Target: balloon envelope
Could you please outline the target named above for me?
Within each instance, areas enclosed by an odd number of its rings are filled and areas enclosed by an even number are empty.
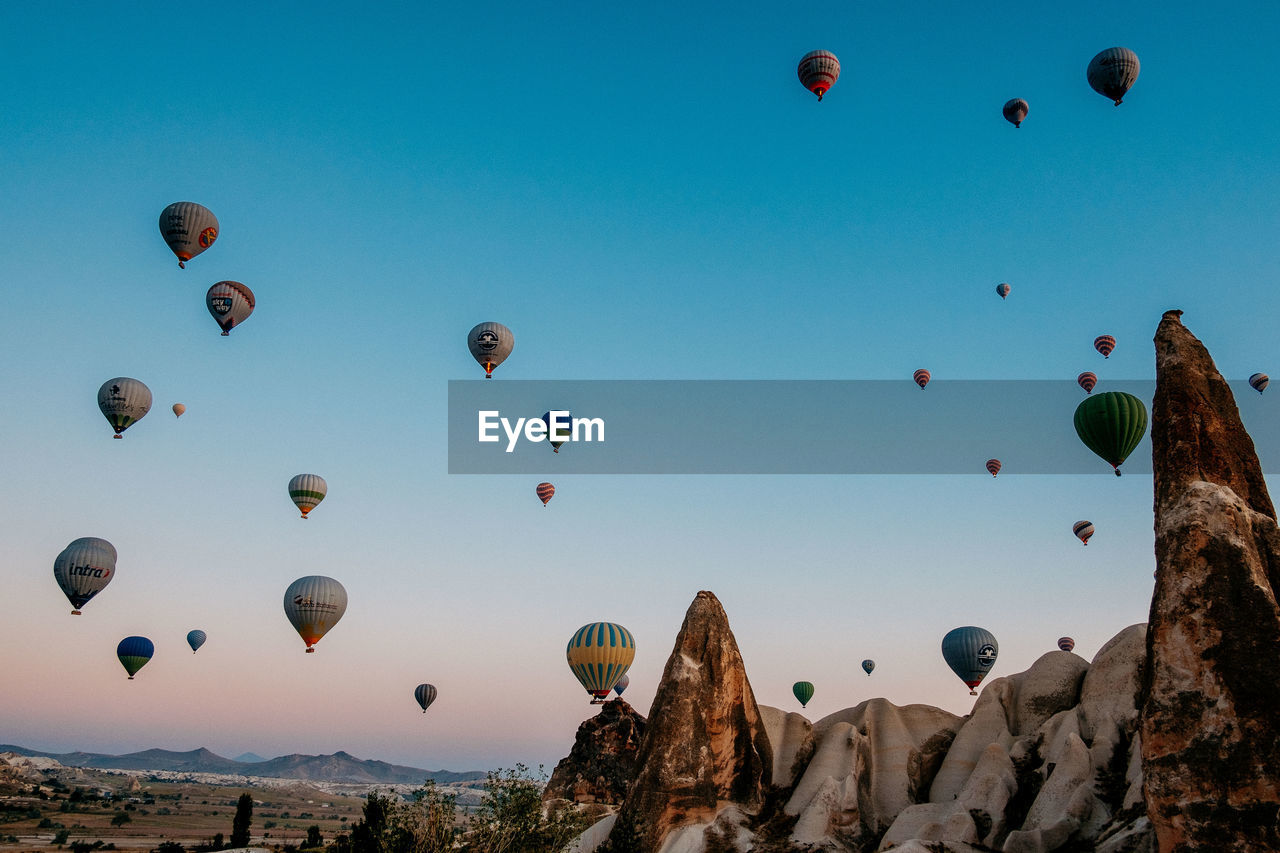
[[[913,379],[918,386],[923,390],[927,385],[931,379],[931,373],[926,369],[917,369],[913,375]]]
[[[837,82],[840,72],[840,64],[838,59],[831,51],[815,50],[804,55],[800,61],[797,72],[801,83],[822,101],[823,95]]]
[[[571,436],[571,415],[565,410],[552,410],[560,412],[555,419],[555,428],[553,429],[551,410],[543,414],[542,419],[548,430],[548,439],[554,452],[558,453],[559,449]]]
[[[814,685],[806,681],[798,681],[793,686],[793,694],[800,703],[801,701],[802,707],[806,707],[814,694]]]
[[[1249,385],[1255,390],[1261,393],[1265,390],[1269,383],[1269,379],[1268,375],[1261,373],[1255,373],[1248,378]]]
[[[150,390],[143,382],[127,377],[117,377],[104,382],[98,392],[98,404],[101,411],[115,431],[115,438],[121,438],[124,431],[147,414],[152,404],[152,395]]]
[[[251,290],[244,284],[234,281],[220,281],[211,286],[206,294],[206,306],[213,318],[222,330],[222,335],[227,336],[233,327],[243,322],[253,312],[255,305],[255,297]]]
[[[300,510],[302,518],[307,518],[310,511],[322,501],[327,494],[327,483],[321,476],[313,474],[299,474],[290,479],[288,490],[291,499]]]
[[[1097,382],[1097,375],[1091,372],[1085,372],[1078,375],[1077,382],[1086,393],[1091,393]]]
[[[207,634],[202,630],[197,629],[189,632],[186,637],[188,643],[192,649],[193,654],[207,641]]]
[[[1120,475],[1119,467],[1143,438],[1147,427],[1147,411],[1141,400],[1129,393],[1112,391],[1088,398],[1077,407],[1074,417],[1074,424],[1078,435],[1084,444],[1114,467],[1116,475]]]
[[[105,588],[114,576],[117,557],[116,549],[106,540],[93,537],[83,537],[73,541],[55,558],[54,569],[55,580],[73,607],[72,615],[79,615],[83,606]]]
[[[147,638],[139,636],[131,636],[125,638],[118,644],[117,651],[118,658],[126,670],[130,680],[154,655],[154,644]]]
[[[435,700],[437,696],[437,690],[434,685],[427,683],[423,683],[416,687],[414,693],[415,698],[425,714],[427,709]]]
[[[1095,349],[1105,357],[1103,358],[1108,358],[1111,352],[1115,350],[1116,340],[1113,336],[1107,335],[1103,335],[1096,338],[1094,342]]]
[[[1073,526],[1073,533],[1081,540],[1084,545],[1087,545],[1088,540],[1094,533],[1094,526],[1090,521],[1084,520],[1076,522]]]
[[[537,497],[540,499],[545,507],[555,494],[555,488],[550,482],[544,482],[537,485],[536,490]]]
[[[494,322],[483,322],[470,329],[467,341],[469,350],[474,358],[486,371],[486,378],[491,378],[493,369],[502,363],[512,352],[514,345],[514,337],[510,329],[500,323]]]
[[[1007,283],[1002,283],[996,286],[996,291],[1003,300],[1011,292],[1011,286]]]
[[[619,624],[607,622],[598,622],[585,625],[576,631],[569,640],[566,651],[567,662],[572,672],[582,685],[593,697],[592,704],[601,704],[633,662],[635,654],[635,641],[630,632]]]
[[[332,578],[323,576],[307,576],[295,580],[285,591],[283,605],[287,617],[306,645],[306,653],[314,652],[313,646],[341,619],[347,607],[347,593],[342,584]]]
[[[953,629],[944,636],[942,643],[942,653],[945,661],[953,671],[971,689],[971,695],[976,695],[976,686],[983,680],[993,667],[998,654],[998,644],[993,634],[985,629],[974,626],[966,626]]]
[[[872,673],[875,667],[875,661],[868,659],[863,660],[861,666],[868,676]]]
[[[613,688],[614,692],[620,697],[630,683],[629,674],[624,673],[615,684]]]
[[[1136,81],[1140,71],[1140,64],[1137,56],[1133,51],[1123,47],[1113,47],[1100,52],[1091,61],[1087,69],[1087,78],[1090,86],[1098,93],[1113,100],[1116,106],[1120,105],[1123,97]]]
[[[985,466],[987,471],[994,477],[998,474],[1002,467],[1001,462],[997,459],[988,459]]]
[[[218,220],[209,209],[192,202],[176,202],[166,207],[160,215],[159,226],[162,236],[179,260],[179,266],[184,268],[186,262],[212,246],[219,234]]]
[[[1058,648],[1063,651],[1068,652],[1074,651],[1075,641],[1070,637],[1060,637],[1057,642]]]
[[[1025,119],[1029,112],[1029,104],[1023,99],[1017,97],[1006,102],[1003,107],[1002,112],[1005,119],[1015,125],[1015,127],[1020,127],[1021,122]]]
[[[172,410],[176,418],[177,417],[181,417],[185,412],[187,407],[181,403],[176,403],[172,406]]]

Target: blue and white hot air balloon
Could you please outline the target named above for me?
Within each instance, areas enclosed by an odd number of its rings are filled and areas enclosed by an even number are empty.
[[[945,635],[942,641],[942,653],[945,661],[953,671],[970,689],[971,695],[977,695],[976,688],[991,670],[996,661],[998,653],[998,644],[994,635],[984,628],[973,626],[966,626],[953,629]]]

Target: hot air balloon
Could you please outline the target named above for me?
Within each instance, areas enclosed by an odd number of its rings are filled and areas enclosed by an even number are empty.
[[[176,418],[177,417],[181,417],[185,412],[187,407],[181,403],[176,403],[172,405],[172,410]]]
[[[126,377],[118,377],[103,383],[98,392],[98,404],[103,414],[114,429],[116,439],[120,439],[124,431],[148,413],[152,403],[152,396],[148,387],[138,380]]]
[[[999,296],[1003,299],[1007,297],[1011,290],[1011,286],[1007,283],[1002,283],[997,285],[996,290]]]
[[[210,210],[194,202],[176,202],[166,207],[159,216],[159,227],[165,241],[178,258],[180,268],[185,268],[185,263],[212,246],[219,234],[218,220]]]
[[[942,641],[942,654],[948,665],[970,689],[970,695],[977,695],[976,688],[994,666],[998,653],[998,644],[993,634],[985,629],[974,626],[966,626],[953,629],[945,635]]]
[[[1140,70],[1140,64],[1137,56],[1133,51],[1123,47],[1113,47],[1098,53],[1091,61],[1087,69],[1087,78],[1090,86],[1098,93],[1113,100],[1116,106],[1120,106],[1123,97],[1130,89],[1138,77]]]
[[[1015,128],[1020,128],[1021,122],[1025,119],[1029,112],[1029,106],[1026,100],[1019,98],[1014,98],[1005,103],[1002,110],[1004,118],[1008,121],[1014,124]]]
[[[299,509],[303,519],[307,518],[310,511],[324,499],[327,493],[327,484],[323,478],[314,474],[299,474],[290,479],[288,490],[291,499]]]
[[[986,463],[986,469],[993,477],[996,477],[1002,466],[1000,461],[997,459],[989,459]]]
[[[415,698],[425,714],[427,709],[435,700],[437,696],[437,690],[434,685],[427,683],[423,683],[416,687],[414,693]]]
[[[838,59],[831,51],[815,50],[803,55],[798,67],[798,76],[804,87],[817,95],[820,102],[824,95],[837,81],[840,73],[840,64]]]
[[[1083,544],[1087,546],[1088,540],[1094,533],[1094,526],[1090,521],[1086,520],[1077,521],[1073,526],[1073,533],[1081,540]]]
[[[542,501],[544,508],[555,494],[555,487],[549,482],[538,483],[536,490],[537,497]]]
[[[1108,358],[1110,354],[1114,349],[1116,345],[1116,339],[1109,335],[1103,335],[1096,338],[1094,342],[1095,349],[1105,357],[1103,358]]]
[[[931,379],[931,373],[926,369],[917,369],[913,375],[913,379],[918,386],[923,390],[927,385]]]
[[[332,578],[321,576],[307,576],[295,580],[285,591],[283,604],[286,615],[305,643],[307,653],[313,653],[315,644],[341,619],[347,607],[347,594],[342,584]]]
[[[104,589],[114,576],[117,557],[116,549],[106,540],[94,537],[83,537],[73,541],[56,557],[54,564],[54,578],[73,607],[72,615],[80,615],[82,607]]]
[[[211,286],[206,294],[206,305],[212,317],[222,330],[222,335],[227,336],[232,328],[240,324],[253,312],[255,305],[255,297],[251,290],[244,284],[234,281],[219,281]]]
[[[617,623],[597,622],[583,626],[574,633],[568,642],[566,654],[569,667],[581,684],[593,697],[590,704],[602,704],[619,679],[624,675],[635,658],[635,642],[630,632]]]
[[[793,694],[796,698],[802,704],[802,708],[807,706],[807,702],[810,701],[814,693],[814,685],[806,681],[798,681],[793,686]]]
[[[1077,382],[1082,389],[1087,393],[1091,393],[1097,382],[1097,375],[1091,372],[1085,372],[1078,375]]]
[[[154,644],[147,638],[139,636],[125,637],[118,645],[117,650],[118,659],[128,673],[129,680],[133,680],[135,675],[154,655]]]
[[[1058,648],[1062,651],[1067,652],[1073,651],[1075,644],[1073,638],[1064,636],[1058,639],[1057,644]]]
[[[512,352],[514,344],[513,334],[506,326],[495,322],[484,322],[477,325],[469,332],[467,341],[470,352],[477,362],[486,369],[486,378],[491,378],[493,369],[502,363]]]
[[[1248,382],[1250,386],[1261,394],[1265,390],[1269,383],[1269,379],[1268,375],[1261,373],[1255,373],[1249,377]]]
[[[863,669],[868,676],[871,675],[875,667],[875,661],[868,659],[862,661],[861,665]]]
[[[621,696],[630,683],[629,674],[624,673],[615,684],[613,688],[614,691],[617,696]]]
[[[545,412],[541,419],[547,428],[549,442],[554,452],[558,453],[561,446],[571,438],[571,415],[564,409]],[[551,416],[553,411],[561,412],[556,418],[555,430],[553,426]]]
[[[188,643],[192,649],[194,655],[200,647],[207,641],[207,634],[202,630],[197,629],[189,632],[186,637]]]
[[[1141,400],[1131,394],[1113,391],[1100,394],[1098,398],[1090,397],[1077,406],[1074,417],[1074,424],[1078,435],[1084,444],[1113,466],[1117,477],[1121,474],[1119,467],[1145,435],[1147,424],[1147,411]]]

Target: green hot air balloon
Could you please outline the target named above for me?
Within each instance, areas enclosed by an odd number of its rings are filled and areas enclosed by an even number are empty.
[[[1140,399],[1131,394],[1113,391],[1089,397],[1078,406],[1074,415],[1075,428],[1082,442],[1095,453],[1113,466],[1116,476],[1121,476],[1119,467],[1145,435],[1148,419],[1146,408]]]
[[[802,704],[802,708],[806,706],[808,701],[810,701],[814,693],[814,685],[806,681],[798,681],[793,686],[793,693],[797,699]]]

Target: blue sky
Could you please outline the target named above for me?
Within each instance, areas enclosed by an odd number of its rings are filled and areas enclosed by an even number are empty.
[[[494,379],[895,379],[927,366],[936,379],[1152,379],[1151,338],[1162,311],[1176,306],[1230,379],[1280,370],[1275,361],[1279,119],[1267,109],[1280,62],[1273,45],[1280,9],[1257,2],[1221,12],[1151,2],[1043,12],[1018,3],[939,11],[935,4],[847,5],[806,17],[781,4],[610,9],[584,4],[433,9],[407,4],[358,13],[315,6],[226,4],[180,20],[163,4],[13,6],[0,10],[4,176],[0,255],[7,304],[0,363],[13,414],[2,421],[5,613],[0,641],[19,652],[0,703],[3,739],[49,749],[211,748],[224,754],[337,751],[436,769],[555,762],[590,709],[563,661],[564,642],[583,623],[607,618],[630,627],[640,648],[627,698],[646,711],[686,606],[705,587],[724,601],[760,701],[791,709],[790,683],[814,681],[813,719],[876,695],[966,712],[971,699],[937,652],[943,633],[960,624],[987,626],[1002,642],[996,675],[1021,671],[1065,632],[1087,658],[1122,627],[1146,618],[1153,569],[1150,478],[990,476],[556,477],[557,497],[544,511],[528,477],[448,476],[445,438],[447,381],[480,377],[463,338],[482,319],[508,324],[517,346]],[[107,537],[120,551],[118,578],[75,619],[50,576],[54,556],[76,536]],[[307,656],[279,608],[284,587],[305,573],[336,576],[351,595],[347,617]],[[207,204],[223,226],[217,245],[180,271],[155,227],[161,208],[178,199]],[[97,386],[122,374],[149,384],[156,407],[118,443],[94,405]],[[1119,109],[1090,90],[1083,71],[1095,52],[1119,44],[1138,52],[1143,73]],[[210,283],[241,280],[259,297],[255,315],[224,339],[202,305]],[[841,57],[842,77],[820,105],[795,79],[798,57],[817,47]],[[302,471],[326,477],[330,497],[301,523],[284,489]],[[136,632],[156,641],[157,657],[130,683],[113,657],[119,638]],[[1027,98],[1031,114],[1017,131],[999,115],[1007,98]],[[421,680],[441,690],[426,718],[411,699]],[[1099,532],[1083,549],[1069,527],[1087,516]],[[1090,346],[1103,332],[1120,342],[1106,362]],[[198,626],[210,639],[194,658],[182,638]],[[864,656],[880,662],[870,680],[857,667]]]

